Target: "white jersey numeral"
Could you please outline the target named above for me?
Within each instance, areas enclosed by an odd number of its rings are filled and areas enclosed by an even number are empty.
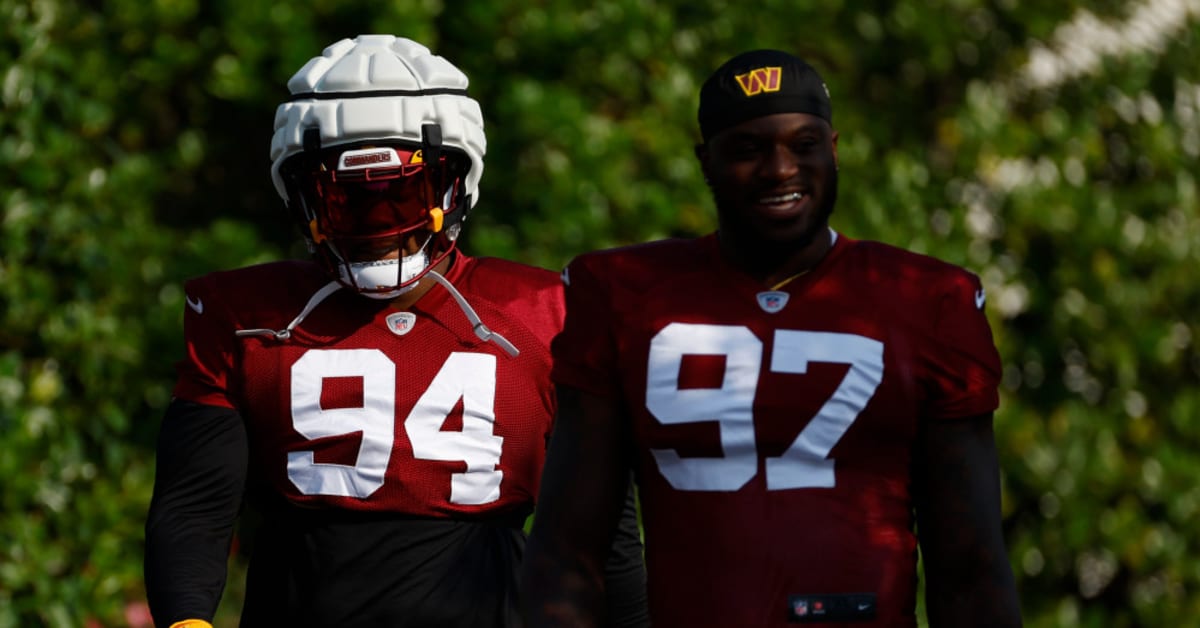
[[[467,472],[452,474],[450,502],[460,504],[485,504],[499,499],[502,471],[496,469],[500,459],[503,438],[494,434],[494,412],[496,359],[494,355],[469,353],[452,353],[406,419],[405,428],[417,459],[444,461],[466,461]],[[442,431],[441,426],[460,399],[463,403],[463,428],[461,432]]]
[[[848,364],[849,368],[839,385],[782,456],[766,460],[767,490],[813,487],[831,488],[835,486],[834,461],[828,458],[829,453],[851,426],[874,394],[883,379],[883,343],[869,338],[843,333],[776,330],[771,367],[772,372],[806,374],[809,362]]]
[[[396,366],[383,352],[373,349],[348,350],[310,350],[297,360],[291,368],[292,419],[295,430],[309,440],[361,432],[361,443],[355,465],[316,463],[312,451],[297,451],[288,453],[287,476],[301,493],[308,495],[327,495],[366,498],[383,485],[393,449],[396,430]],[[496,361],[493,355],[453,352],[403,422],[416,459],[467,462],[467,472],[451,474],[449,501],[460,504],[483,504],[498,500],[502,473],[498,468],[503,438],[494,434],[495,415]],[[362,377],[363,407],[324,409],[320,403],[324,379],[336,377]],[[463,431],[443,431],[440,427],[461,398],[463,402]]]
[[[316,350],[307,352],[293,364],[291,371],[292,409],[293,426],[299,434],[310,440],[362,431],[362,437],[356,465],[346,465],[315,462],[312,451],[295,451],[288,454],[288,477],[302,493],[310,495],[330,495],[354,497],[368,496],[382,486],[394,443],[395,399],[395,365],[384,353],[374,349],[352,350]],[[320,403],[324,379],[333,377],[362,377],[363,407],[323,409]]]
[[[661,472],[676,489],[734,491],[745,485],[758,472],[752,408],[761,362],[762,344],[749,329],[742,327],[673,323],[659,332],[650,343],[646,406],[659,422],[668,425],[713,421],[718,421],[723,457],[701,457],[683,458],[673,449],[651,449]],[[721,355],[726,356],[726,366],[721,388],[680,390],[678,378],[683,357],[688,354]]]
[[[651,449],[661,473],[675,489],[701,491],[737,491],[757,474],[758,460],[754,426],[753,405],[762,366],[763,343],[745,326],[672,323],[660,331],[651,341],[648,362],[646,405],[653,416],[664,425],[717,421],[723,457],[682,457],[673,449]],[[765,459],[767,490],[802,488],[830,488],[835,486],[834,461],[827,455],[848,430],[874,394],[883,379],[883,344],[875,340],[852,334],[777,329],[772,346],[771,372],[804,374],[811,362],[843,363],[851,366],[837,388],[782,455]],[[726,357],[724,377],[720,387],[680,390],[678,378],[684,355],[716,355]]]

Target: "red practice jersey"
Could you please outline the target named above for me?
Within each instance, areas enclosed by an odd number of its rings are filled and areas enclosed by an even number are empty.
[[[666,626],[784,626],[796,621],[832,625],[845,621],[874,621],[876,625],[915,626],[916,550],[909,470],[919,421],[949,420],[988,413],[996,409],[1000,363],[983,310],[984,293],[977,277],[961,268],[882,244],[839,237],[821,265],[777,290],[769,290],[723,262],[715,235],[693,240],[671,240],[582,255],[565,272],[567,312],[566,327],[554,344],[554,380],[593,394],[617,398],[631,418],[646,531],[646,552],[652,622]]]
[[[269,333],[236,336],[238,330],[283,330],[326,282],[327,275],[312,262],[288,261],[211,274],[187,283],[185,321],[187,352],[174,393],[178,398],[238,410],[246,422],[253,470],[276,492],[298,506],[450,518],[528,512],[536,495],[555,403],[549,376],[549,342],[561,326],[563,311],[561,284],[553,272],[492,258],[475,259],[459,254],[447,277],[477,312],[484,324],[513,343],[521,353],[512,358],[496,344],[479,340],[462,309],[444,287],[436,286],[405,313],[343,288],[323,299],[284,340]]]

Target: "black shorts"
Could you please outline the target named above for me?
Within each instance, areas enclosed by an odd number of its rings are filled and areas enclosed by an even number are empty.
[[[406,518],[338,513],[311,513],[288,508],[266,515],[253,542],[241,626],[434,627],[519,627],[518,574],[526,540],[518,521],[474,521]]]

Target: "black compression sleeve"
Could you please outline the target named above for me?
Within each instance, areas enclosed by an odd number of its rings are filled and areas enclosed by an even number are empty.
[[[643,628],[649,626],[649,615],[648,611],[642,537],[638,517],[635,484],[631,479],[622,513],[615,532],[614,540],[606,566],[606,589],[608,625],[615,628]]]
[[[148,600],[156,625],[167,626],[176,621],[189,618],[211,620],[216,610],[225,584],[227,560],[234,526],[241,506],[246,481],[248,448],[246,431],[240,415],[234,410],[174,399],[165,413],[157,445],[156,476],[152,500],[147,517],[144,574]]]

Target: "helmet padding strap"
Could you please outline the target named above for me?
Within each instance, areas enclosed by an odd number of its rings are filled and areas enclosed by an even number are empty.
[[[441,152],[443,144],[442,139],[442,132],[440,124],[436,123],[426,123],[422,125],[422,143],[423,157],[426,162],[432,164],[437,164],[441,156]]]

